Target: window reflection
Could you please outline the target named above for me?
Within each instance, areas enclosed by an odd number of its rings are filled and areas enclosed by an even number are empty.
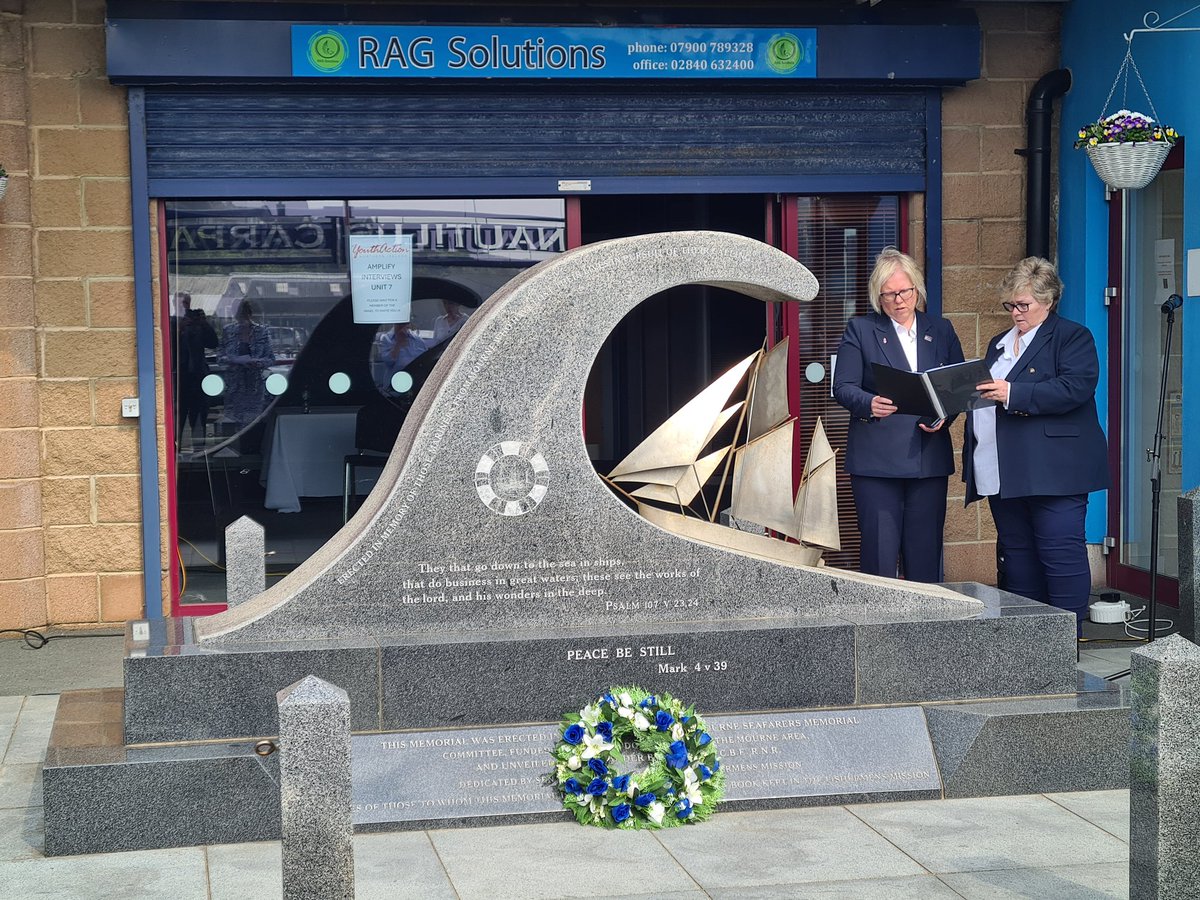
[[[567,248],[563,200],[421,200],[405,201],[176,201],[165,204],[168,283],[171,299],[166,328],[171,362],[180,557],[189,579],[185,603],[223,600],[223,530],[245,514],[265,525],[271,572],[286,572],[312,554],[341,524],[344,462],[351,455],[386,458],[413,401],[444,350],[486,298],[520,271]],[[412,235],[413,243],[412,301],[408,321],[379,326],[354,322],[346,237],[351,234]],[[353,497],[364,497],[380,470],[368,464],[354,470]]]

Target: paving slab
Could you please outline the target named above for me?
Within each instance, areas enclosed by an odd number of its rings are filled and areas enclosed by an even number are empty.
[[[88,636],[71,634],[54,636],[40,649],[32,649],[22,639],[0,640],[0,670],[4,676],[0,681],[0,694],[15,696],[91,688],[120,686],[122,682],[122,663],[124,655],[124,634]]]
[[[1048,798],[1118,838],[1128,843],[1130,822],[1129,811],[1129,790],[1115,790],[1046,794]]]
[[[36,695],[27,697],[21,709],[4,754],[3,764],[37,764],[42,762],[53,725],[58,699],[58,695]]]
[[[697,884],[650,833],[614,831],[582,827],[569,823],[432,831],[428,834],[461,900],[477,898],[528,898],[596,897],[604,895],[607,884],[632,896],[657,896],[665,893],[695,891]],[[708,848],[720,846],[718,836],[710,834],[715,843]],[[709,831],[712,822],[697,830]]]
[[[41,859],[44,836],[41,810],[37,808],[0,810],[0,863],[26,859]],[[0,887],[0,896],[7,896],[3,892],[9,888]]]
[[[710,895],[716,900],[918,900],[961,900],[960,895],[948,887],[934,875],[909,877],[779,885],[711,891]]]
[[[27,859],[0,862],[0,883],[5,891],[16,891],[8,896],[27,898],[60,898],[64,900],[185,900],[207,897],[207,881],[203,848],[186,848],[79,857],[70,859]]]
[[[926,871],[841,807],[827,807],[772,812],[768,815],[752,812],[719,814],[701,827],[678,828],[656,833],[656,837],[707,892],[759,886],[920,875]]]
[[[0,765],[0,809],[11,809],[37,806],[41,806],[42,798],[41,765],[34,763]]]
[[[943,873],[1045,867],[1108,862],[1128,855],[1126,843],[1040,795],[942,801],[937,803],[858,805],[850,811],[931,872]]]
[[[943,881],[966,900],[1012,900],[1034,898],[1045,898],[1055,900],[1125,900],[1128,896],[1128,862],[1116,862],[1071,866],[949,874],[941,875]]]

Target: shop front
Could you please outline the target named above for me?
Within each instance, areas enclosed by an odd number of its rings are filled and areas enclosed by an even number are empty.
[[[108,5],[108,76],[129,89],[140,394],[163,402],[157,417],[143,398],[142,443],[145,572],[160,570],[158,528],[169,529],[171,612],[200,615],[223,606],[223,530],[242,514],[265,525],[269,574],[289,571],[313,553],[354,511],[382,465],[409,407],[448,342],[492,292],[523,270],[583,243],[655,231],[718,230],[748,235],[782,248],[815,271],[823,291],[804,311],[786,314],[714,287],[688,286],[652,298],[624,320],[596,359],[578,362],[592,374],[579,428],[598,466],[619,458],[709,378],[761,344],[790,335],[801,422],[810,431],[820,415],[835,444],[845,439],[845,414],[829,399],[834,351],[847,318],[866,309],[865,283],[875,254],[887,244],[924,246],[931,300],[941,302],[941,88],[979,77],[980,31],[972,13],[942,9],[934,22],[736,21],[704,24],[709,14],[676,8],[649,26],[632,11],[621,24],[498,25],[475,22],[417,26],[369,20],[336,24],[316,7],[257,6],[233,4],[176,5],[114,3]],[[412,257],[405,306],[386,320],[361,314],[365,288],[353,249],[371,240],[403,244]],[[850,492],[844,491],[843,535],[847,566],[856,558]],[[165,423],[166,506],[159,509],[157,422]],[[167,376],[156,375],[154,357],[160,346]],[[147,584],[149,614],[161,607]]]

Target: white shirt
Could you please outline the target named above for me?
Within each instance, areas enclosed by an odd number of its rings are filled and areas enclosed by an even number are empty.
[[[916,322],[915,315],[911,328],[905,328],[893,319],[892,322],[893,326],[912,372],[917,372],[917,340],[915,328]]]
[[[972,458],[975,489],[980,496],[993,496],[1000,492],[1000,473],[996,437],[996,407],[990,405],[973,411],[973,432],[976,443]],[[1006,379],[1020,357],[1014,350],[1014,342],[1018,333],[1015,326],[995,345],[1003,351],[989,368],[993,380]],[[1020,353],[1026,351],[1040,327],[1039,325],[1020,336]]]

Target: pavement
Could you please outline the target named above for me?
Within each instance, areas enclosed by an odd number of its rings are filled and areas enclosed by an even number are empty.
[[[1106,791],[722,813],[703,825],[658,832],[613,832],[560,823],[364,834],[354,837],[357,898],[421,898],[848,898],[852,900],[979,900],[999,898],[1124,898],[1128,896],[1128,791]],[[122,641],[119,637],[70,637],[33,650],[18,640],[0,640],[0,898],[54,897],[81,900],[156,898],[214,900],[281,897],[281,853],[279,841],[50,858],[43,855],[40,771],[60,691],[120,685]],[[1131,645],[1081,644],[1080,668],[1101,676],[1126,669]]]

